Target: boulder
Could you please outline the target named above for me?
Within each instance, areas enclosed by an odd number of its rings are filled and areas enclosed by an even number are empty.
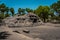
[[[20,33],[20,32],[16,30],[15,30],[13,32],[21,34]]]
[[[30,31],[26,29],[24,29],[23,32],[26,33],[30,33]]]
[[[41,21],[39,17],[33,13],[29,13],[27,14],[26,14],[22,16],[17,15],[12,17],[9,17],[3,20],[9,27],[28,27],[32,26],[36,24],[36,25],[40,25],[42,21]]]

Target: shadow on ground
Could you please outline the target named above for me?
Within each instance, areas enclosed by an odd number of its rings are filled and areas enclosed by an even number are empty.
[[[7,39],[9,35],[12,35],[7,33],[9,32],[3,31],[5,32],[0,32],[0,39]]]

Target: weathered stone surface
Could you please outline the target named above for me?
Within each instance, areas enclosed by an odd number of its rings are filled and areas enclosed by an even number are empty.
[[[26,29],[24,29],[23,32],[26,33],[30,33],[30,31]]]
[[[9,27],[24,27],[27,26],[25,27],[31,26],[35,26],[33,25],[37,26],[41,24],[42,22],[39,18],[38,16],[33,13],[30,13],[26,14],[22,16],[17,15],[13,17],[9,17],[3,20]]]
[[[20,32],[16,30],[15,30],[13,32],[21,34],[20,33]]]

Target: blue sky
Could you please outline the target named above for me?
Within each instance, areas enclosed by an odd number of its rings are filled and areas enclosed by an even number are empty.
[[[0,4],[3,3],[4,3],[9,7],[11,8],[12,6],[15,10],[16,13],[18,9],[19,8],[28,8],[35,9],[40,5],[47,6],[45,5],[49,6],[53,3],[58,1],[56,0],[0,0]]]

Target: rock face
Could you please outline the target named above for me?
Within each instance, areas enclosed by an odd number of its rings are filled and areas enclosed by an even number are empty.
[[[29,13],[27,14],[26,14],[22,16],[17,15],[13,17],[9,17],[3,20],[9,27],[24,27],[35,26],[39,25],[43,22],[39,19],[39,17],[33,13]]]

